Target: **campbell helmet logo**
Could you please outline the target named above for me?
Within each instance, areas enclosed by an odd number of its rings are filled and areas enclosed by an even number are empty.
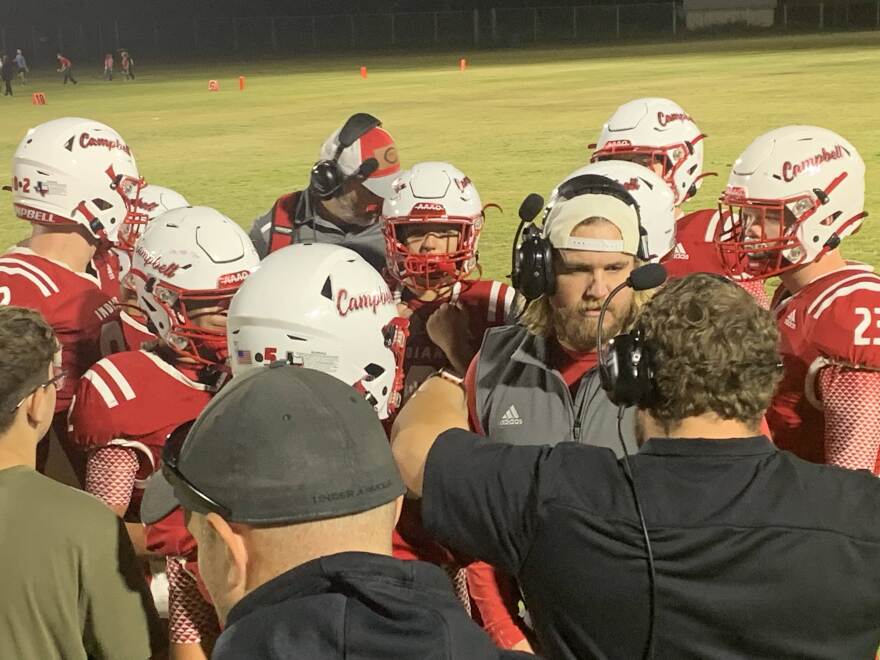
[[[660,110],[657,114],[657,119],[658,123],[661,127],[665,127],[669,124],[676,121],[686,122],[693,122],[692,118],[687,113],[665,113]]]
[[[472,185],[472,182],[469,177],[465,176],[464,178],[460,179],[454,179],[455,183],[458,188],[460,192],[464,192],[467,188],[467,187]]]
[[[353,312],[364,310],[372,310],[374,315],[379,307],[392,304],[394,303],[394,295],[389,291],[382,291],[356,294],[352,295],[345,289],[340,289],[337,294],[336,303],[337,310],[340,316],[344,317]]]
[[[180,267],[179,263],[173,262],[163,263],[162,256],[153,254],[149,252],[141,246],[138,246],[136,252],[141,258],[145,267],[151,268],[160,274],[169,279],[173,278]]]
[[[63,219],[49,212],[18,204],[14,204],[16,216],[19,218],[38,223],[52,223],[59,222]]]
[[[623,182],[622,181],[622,185],[626,191],[639,190],[640,188],[640,183],[638,177],[633,177],[627,181]]]
[[[79,144],[81,148],[86,149],[94,147],[98,147],[105,148],[109,151],[116,150],[120,150],[130,156],[130,147],[119,139],[102,137],[92,137],[89,133],[85,132],[79,136]]]
[[[797,163],[793,163],[789,161],[783,163],[781,175],[785,182],[791,182],[800,175],[812,168],[816,168],[824,163],[843,158],[847,152],[842,145],[837,144],[833,149],[829,150],[823,147],[819,153],[803,160]]]
[[[221,275],[218,279],[217,288],[231,288],[239,286],[250,274],[250,271],[246,270]]]
[[[602,147],[602,149],[611,149],[619,147],[628,147],[632,145],[631,141],[627,139],[618,139],[616,140],[611,140],[605,143]]]

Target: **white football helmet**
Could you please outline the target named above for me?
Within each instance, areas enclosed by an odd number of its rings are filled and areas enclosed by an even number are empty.
[[[144,183],[140,176],[131,150],[119,134],[107,125],[88,119],[68,117],[47,122],[29,130],[19,145],[13,157],[13,204],[18,217],[37,224],[52,225],[76,223],[86,228],[91,236],[105,244],[113,244],[123,223],[139,218],[138,200]]]
[[[631,160],[652,169],[654,165],[662,166],[661,175],[676,195],[676,204],[680,205],[695,194],[700,187],[703,176],[703,140],[706,136],[698,128],[691,117],[675,102],[662,98],[640,98],[621,105],[604,125],[596,144],[590,147],[594,149],[590,162],[605,160]]]
[[[206,207],[186,207],[167,212],[154,220],[136,243],[131,271],[139,305],[160,337],[176,352],[201,364],[212,366],[225,365],[227,357],[225,319],[230,301],[241,284],[259,265],[259,258],[246,233],[233,221],[216,210]]]
[[[139,213],[128,217],[120,229],[117,239],[117,245],[124,250],[133,250],[135,243],[150,221],[170,210],[189,206],[187,200],[179,193],[169,188],[152,184],[145,184],[136,203]]]
[[[658,174],[641,165],[632,162],[611,160],[598,162],[579,168],[567,176],[562,182],[570,180],[578,176],[592,174],[608,178],[622,185],[635,200],[639,208],[640,220],[649,259],[656,262],[675,247],[675,197],[672,191]],[[551,194],[548,208],[555,203],[556,189]]]
[[[484,208],[479,193],[470,179],[453,165],[441,162],[423,162],[402,173],[393,183],[391,196],[384,201],[381,218],[386,242],[386,256],[388,271],[395,280],[425,289],[447,286],[466,277],[477,265],[477,253],[479,237],[484,221]],[[408,238],[428,225],[437,230],[436,239],[448,241],[456,239],[448,234],[457,233],[457,248],[436,251],[426,246],[419,252],[413,252],[407,243]]]
[[[331,374],[361,392],[383,420],[398,407],[403,379],[401,367],[405,349],[408,321],[398,317],[394,297],[382,276],[355,252],[337,245],[302,243],[282,248],[264,259],[258,272],[248,279],[233,299],[229,309],[227,331],[232,374],[236,376],[279,360]]]
[[[731,276],[748,276],[764,279],[818,260],[827,252],[836,248],[841,240],[857,231],[867,214],[864,210],[865,164],[853,145],[841,136],[824,128],[794,125],[775,129],[756,138],[735,162],[719,206],[728,221],[718,224],[715,240],[726,269]]]

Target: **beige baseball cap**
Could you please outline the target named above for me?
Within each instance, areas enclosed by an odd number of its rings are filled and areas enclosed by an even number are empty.
[[[603,252],[619,252],[634,255],[638,255],[640,240],[640,227],[638,213],[635,207],[613,196],[605,194],[584,194],[568,199],[559,199],[551,209],[543,225],[542,235],[554,248]],[[621,239],[615,240],[584,238],[571,236],[574,229],[583,221],[592,217],[601,217],[617,227],[621,235]]]

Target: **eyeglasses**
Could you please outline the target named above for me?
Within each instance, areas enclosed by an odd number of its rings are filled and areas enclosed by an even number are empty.
[[[15,413],[25,402],[32,395],[39,390],[44,389],[50,386],[54,386],[58,390],[62,389],[64,385],[66,373],[61,367],[60,364],[53,363],[52,367],[53,371],[53,377],[30,390],[18,403],[10,412]]]
[[[193,498],[198,501],[200,506],[204,511],[216,513],[227,520],[231,516],[231,510],[205,494],[180,472],[178,465],[181,450],[188,433],[194,422],[189,422],[175,429],[169,436],[165,443],[162,453],[162,474],[174,488],[180,488],[184,490]]]

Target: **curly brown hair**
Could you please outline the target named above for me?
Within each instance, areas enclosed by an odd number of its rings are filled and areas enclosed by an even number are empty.
[[[13,409],[20,399],[28,394],[28,390],[37,386],[46,379],[47,370],[52,361],[58,346],[55,333],[39,312],[29,309],[13,306],[0,306],[0,370],[0,433],[5,432],[12,425],[16,413]]]
[[[739,286],[716,275],[698,273],[672,282],[662,287],[645,306],[637,324],[643,333],[653,364],[656,398],[644,408],[663,426],[675,427],[679,420],[712,412],[722,419],[757,425],[769,405],[781,376],[781,362],[778,350],[779,334],[772,314],[760,307],[748,293]]]

